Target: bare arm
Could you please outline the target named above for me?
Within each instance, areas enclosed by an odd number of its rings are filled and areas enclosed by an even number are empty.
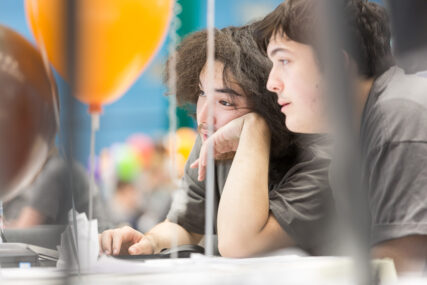
[[[138,231],[127,226],[117,229],[104,231],[100,236],[100,250],[105,253],[114,255],[123,254],[129,254],[133,255],[142,254],[151,254],[160,252],[164,248],[170,248],[174,237],[175,237],[178,245],[189,244],[198,244],[203,236],[201,235],[189,232],[179,225],[167,220],[157,225],[147,233],[145,235]]]
[[[28,206],[23,208],[18,218],[9,225],[8,227],[15,228],[25,228],[34,226],[39,225],[44,223],[46,219],[46,217],[38,211],[31,207],[28,207]]]
[[[223,256],[234,257],[247,257],[287,246],[293,245],[293,241],[281,227],[269,210],[268,177],[270,146],[270,133],[265,121],[254,114],[245,118],[239,143],[221,198],[218,211],[218,244],[220,252]]]
[[[405,237],[399,238],[383,242],[375,246],[372,250],[372,254],[373,258],[389,258],[393,259],[398,273],[413,272],[418,272],[420,273],[427,268],[427,235],[412,235]]]

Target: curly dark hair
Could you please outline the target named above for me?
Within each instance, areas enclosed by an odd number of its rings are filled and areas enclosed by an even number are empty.
[[[333,4],[339,5],[345,20],[343,28],[349,40],[345,44],[342,48],[354,59],[358,67],[359,74],[367,78],[371,78],[376,77],[381,74],[394,64],[394,60],[392,56],[390,40],[391,36],[389,18],[385,8],[376,3],[369,2],[366,0],[340,0]],[[319,40],[316,36],[316,28],[319,24],[318,19],[316,15],[317,5],[321,5],[322,1],[314,0],[287,0],[279,5],[275,10],[266,16],[263,20],[259,21],[255,29],[254,36],[261,50],[265,53],[271,37],[278,34],[285,34],[291,40],[312,46],[319,57],[321,53],[316,41]],[[318,63],[322,63],[321,57]]]
[[[296,154],[293,134],[287,130],[285,123],[285,116],[281,111],[277,101],[277,95],[267,90],[266,85],[271,67],[271,63],[259,50],[253,36],[254,24],[241,27],[229,27],[219,30],[215,28],[215,60],[220,61],[224,66],[223,74],[224,86],[230,88],[231,83],[237,84],[242,90],[247,101],[248,106],[251,111],[257,113],[264,118],[271,131],[270,180],[274,182],[281,178],[293,162]],[[202,30],[187,36],[179,45],[176,52],[176,72],[177,76],[176,93],[178,103],[182,105],[187,103],[196,104],[200,93],[199,76],[207,60],[207,30]],[[169,69],[165,68],[164,81],[167,85],[170,79]]]

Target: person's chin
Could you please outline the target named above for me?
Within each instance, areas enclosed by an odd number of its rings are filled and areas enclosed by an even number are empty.
[[[318,126],[312,122],[303,122],[286,118],[286,126],[288,130],[294,133],[306,134],[310,134],[327,133],[324,128],[322,128]]]
[[[294,120],[291,119],[293,118],[286,117],[286,126],[289,131],[296,133],[305,133],[305,131],[303,127],[299,123]]]

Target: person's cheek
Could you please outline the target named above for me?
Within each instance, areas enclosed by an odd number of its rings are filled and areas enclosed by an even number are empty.
[[[235,110],[228,110],[226,113],[225,111],[223,115],[222,126],[223,126],[227,124],[239,116],[238,112]]]

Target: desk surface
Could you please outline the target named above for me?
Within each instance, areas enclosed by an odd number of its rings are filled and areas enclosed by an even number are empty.
[[[68,275],[68,284],[198,284],[317,284],[335,284],[339,285],[356,284],[355,279],[356,274],[350,259],[333,257],[302,257],[288,256],[242,259],[229,259],[216,257],[210,258],[198,255],[188,259],[160,260],[153,260],[145,262],[139,262],[119,260],[109,257],[102,257],[96,265],[89,272],[79,275]],[[53,268],[41,268],[19,269],[1,269],[0,283],[5,285],[14,284],[64,284],[65,274]],[[395,284],[396,278],[393,265],[391,261],[384,260],[373,263],[373,268],[380,269],[383,284]],[[427,277],[411,283],[400,283],[414,285],[427,284]]]
[[[110,257],[102,257],[92,269],[80,275],[72,274],[66,274],[53,268],[5,269],[0,270],[0,284],[5,285],[14,284],[39,285],[64,284],[67,277],[67,284],[167,284],[249,284],[314,284],[318,285],[325,284],[335,284],[339,285],[356,284],[355,278],[357,274],[350,259],[334,257],[305,257],[287,256],[241,259],[231,259],[216,257],[210,258],[199,255],[186,259],[154,260],[143,262],[120,260]],[[373,261],[372,267],[378,274],[383,284],[427,285],[427,276],[400,280],[396,283],[397,279],[393,264],[390,260]]]

